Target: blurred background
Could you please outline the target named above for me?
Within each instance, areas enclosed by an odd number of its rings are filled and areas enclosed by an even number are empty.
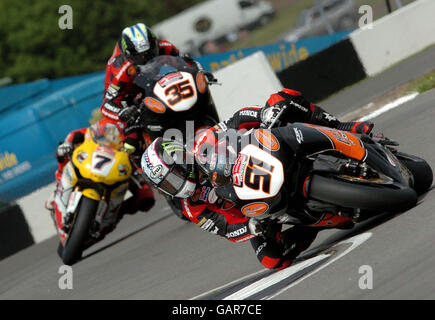
[[[58,24],[60,16],[59,8],[66,1],[54,0],[23,1],[4,0],[0,1],[0,85],[26,82],[46,78],[52,79],[104,70],[105,65],[121,32],[124,27],[140,22],[153,26],[155,32],[171,41],[182,50],[195,56],[263,45],[285,40],[294,41],[307,37],[357,28],[358,8],[364,4],[372,6],[375,20],[388,13],[388,2],[392,10],[414,0],[269,0],[265,1],[253,0],[166,0],[162,1],[144,0],[131,0],[112,2],[101,0],[88,1],[82,0],[70,0],[67,4],[73,8],[73,30],[60,30]]]

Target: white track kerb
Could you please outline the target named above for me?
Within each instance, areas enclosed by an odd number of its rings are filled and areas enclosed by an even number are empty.
[[[382,114],[402,105],[416,98],[419,94],[418,92],[415,92],[397,99],[398,100],[396,100],[381,107],[367,115],[359,119],[359,121],[364,121],[372,119]]]
[[[349,35],[351,41],[368,76],[376,75],[384,70],[435,43],[435,21],[434,17],[435,9],[435,0],[418,0],[401,8],[375,21],[372,29],[360,29],[353,32]]]

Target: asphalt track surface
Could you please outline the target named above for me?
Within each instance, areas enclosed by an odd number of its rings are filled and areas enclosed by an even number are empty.
[[[108,235],[104,241],[86,250],[83,260],[73,266],[73,290],[61,290],[58,285],[60,277],[59,270],[62,263],[56,253],[58,238],[52,238],[24,250],[0,262],[0,299],[163,299],[190,299],[233,282],[236,291],[245,287],[241,279],[256,281],[274,273],[263,269],[257,260],[249,243],[235,244],[204,231],[192,224],[182,221],[172,214],[162,198],[158,197],[157,205],[149,212],[125,217],[114,232]],[[355,235],[370,234],[358,246],[337,260],[325,266],[326,261],[332,259],[327,255],[320,255],[320,260],[309,266],[308,271],[322,269],[312,273],[281,293],[274,287],[269,287],[266,295],[253,296],[252,299],[272,298],[277,299],[435,299],[435,231],[435,189],[425,195],[416,207],[404,213],[375,218],[351,230],[343,231],[334,230],[322,231],[310,248],[310,252],[316,252]],[[383,131],[387,136],[400,142],[400,150],[423,157],[435,169],[435,89],[419,96],[414,100],[374,119],[376,124],[375,131]],[[370,79],[338,94],[327,101],[328,107],[332,101],[343,101],[341,107],[336,105],[331,112],[342,114],[366,103],[356,100],[359,88],[370,91],[373,97],[383,93],[392,82],[397,83],[401,70],[407,73],[408,67],[400,65],[389,71],[393,79]],[[435,51],[431,49],[405,62],[406,65],[417,65],[422,75],[434,67],[426,63],[430,54],[434,63]],[[360,266],[371,266],[373,273],[373,288],[364,290],[359,288]],[[222,299],[228,295],[224,288],[202,297],[208,299]],[[335,247],[337,252],[343,252],[349,244],[341,244]],[[42,208],[42,204],[36,204],[41,213],[48,214]]]

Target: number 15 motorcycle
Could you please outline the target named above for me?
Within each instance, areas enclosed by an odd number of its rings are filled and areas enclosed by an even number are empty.
[[[84,142],[75,149],[63,171],[61,179],[57,186],[54,200],[55,204],[54,221],[60,240],[58,253],[65,264],[72,265],[80,259],[84,250],[99,241],[115,228],[118,221],[118,213],[127,191],[132,173],[132,168],[128,153],[124,151],[121,135],[115,125],[100,120],[86,130]]]

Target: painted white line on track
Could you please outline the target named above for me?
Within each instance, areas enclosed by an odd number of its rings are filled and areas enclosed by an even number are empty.
[[[279,271],[254,282],[242,289],[227,296],[222,300],[239,300],[246,299],[286,279],[308,267],[315,264],[320,261],[332,257],[332,259],[325,263],[325,264],[303,276],[299,279],[282,289],[262,299],[269,300],[296,285],[307,278],[328,266],[354,249],[369,239],[373,233],[367,232],[342,241],[331,247],[328,251],[340,245],[349,243],[351,244],[347,249],[335,256],[331,253],[324,253],[301,262],[295,265]],[[242,281],[255,275],[268,271],[267,269],[264,269],[231,282],[190,299],[191,300],[199,299],[206,296],[210,296],[231,285]]]
[[[392,102],[387,104],[376,110],[372,112],[367,115],[360,118],[359,121],[364,121],[372,119],[399,106],[416,98],[419,94],[418,92],[415,92],[397,99]]]
[[[351,243],[351,246],[344,251],[333,258],[325,264],[316,269],[312,272],[302,277],[288,286],[284,288],[272,295],[266,298],[266,300],[269,300],[294,286],[295,286],[307,278],[313,275],[323,269],[350,252],[357,247],[366,241],[372,236],[372,232],[368,232],[353,237],[343,241],[337,244],[338,245],[340,244]]]
[[[267,288],[272,286],[277,283],[304,269],[314,264],[331,256],[330,254],[323,254],[311,258],[295,265],[279,271],[255,282],[244,288],[224,298],[223,300],[240,300],[245,299]]]
[[[211,295],[214,292],[216,292],[224,288],[232,285],[245,280],[254,276],[256,276],[262,273],[265,273],[269,271],[268,269],[262,269],[256,272],[245,276],[235,280],[227,284],[221,286],[214,289],[201,294],[189,299],[190,300],[198,300],[204,297],[205,296]]]

